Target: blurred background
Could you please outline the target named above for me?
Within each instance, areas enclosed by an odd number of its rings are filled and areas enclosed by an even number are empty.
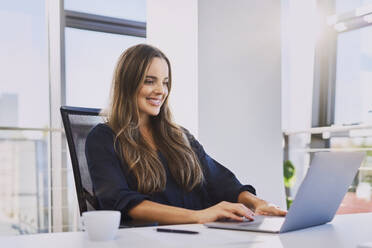
[[[59,112],[60,105],[101,108],[107,107],[113,71],[118,58],[125,49],[138,43],[148,43],[157,46],[166,53],[171,60],[174,86],[170,100],[176,122],[186,127],[197,137],[212,156],[234,171],[243,182],[255,185],[260,196],[284,207],[288,207],[305,175],[313,154],[319,151],[366,151],[367,156],[353,182],[338,212],[342,214],[372,211],[371,189],[372,185],[372,0],[257,0],[253,1],[191,0],[0,0],[0,146],[0,235],[13,235],[48,232],[75,231],[79,229],[79,213],[70,159]]]

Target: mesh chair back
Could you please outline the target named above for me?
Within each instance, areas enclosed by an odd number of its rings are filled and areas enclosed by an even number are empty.
[[[99,115],[101,109],[71,107],[63,106],[60,109],[67,139],[73,170],[78,201],[79,203],[80,214],[86,211],[94,210],[98,208],[97,200],[94,194],[92,183],[85,154],[85,144],[86,138],[92,128],[98,124],[104,122],[104,118]]]

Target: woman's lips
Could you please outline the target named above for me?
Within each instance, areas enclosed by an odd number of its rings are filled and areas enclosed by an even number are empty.
[[[162,101],[161,99],[153,98],[146,98],[146,99],[151,105],[156,106],[160,106],[162,102]]]

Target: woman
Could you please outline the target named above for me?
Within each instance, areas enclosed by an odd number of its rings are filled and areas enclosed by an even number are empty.
[[[176,125],[172,120],[168,102],[168,96],[172,86],[171,67],[168,59],[160,50],[148,45],[140,44],[127,49],[120,57],[115,72],[112,89],[112,99],[107,115],[107,123],[97,125],[88,135],[86,143],[86,155],[94,188],[101,209],[113,209],[121,211],[125,220],[155,221],[161,224],[204,223],[226,218],[241,221],[245,218],[252,219],[254,214],[285,215],[286,211],[280,209],[255,196],[255,189],[249,185],[243,186],[230,171],[207,155],[202,147],[188,131]]]

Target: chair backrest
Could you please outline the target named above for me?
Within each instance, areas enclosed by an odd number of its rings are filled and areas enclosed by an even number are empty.
[[[80,214],[86,211],[94,210],[98,208],[97,200],[94,194],[92,183],[89,171],[85,154],[85,144],[86,138],[92,128],[98,124],[104,122],[104,117],[100,116],[99,117],[100,109],[63,106],[60,109],[70,153],[71,160],[75,182],[76,189],[80,212]]]

